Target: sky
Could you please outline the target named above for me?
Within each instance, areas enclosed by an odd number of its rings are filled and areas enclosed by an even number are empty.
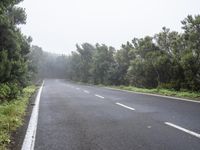
[[[97,43],[113,46],[117,49],[119,49],[122,43],[126,43],[126,41],[130,41],[135,37],[140,38],[148,35],[152,36],[156,33],[160,32],[163,26],[165,26],[173,30],[181,32],[181,22],[188,14],[195,15],[200,14],[200,0],[25,0],[19,6],[26,8],[27,18],[27,24],[20,27],[24,34],[33,38],[32,45],[37,45],[43,48],[43,50],[55,53],[64,54],[69,54],[76,49],[75,45],[87,42],[93,44]]]

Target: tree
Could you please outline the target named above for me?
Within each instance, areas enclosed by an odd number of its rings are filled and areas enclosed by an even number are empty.
[[[153,38],[149,36],[144,37],[146,38],[139,38],[141,39],[134,38],[132,42],[133,44],[133,48],[132,53],[134,53],[135,57],[136,58],[132,59],[127,73],[127,77],[130,83],[131,84],[138,87],[149,87],[147,88],[157,87],[159,82],[160,82],[160,76],[158,71],[155,65],[155,58],[153,57],[152,56],[159,51],[158,47],[153,43]]]
[[[0,65],[0,75],[1,77],[0,84],[7,84],[11,88],[13,93],[11,93],[10,97],[15,97],[20,89],[26,86],[28,81],[28,69],[27,54],[29,53],[31,38],[24,36],[21,32],[17,25],[21,24],[25,24],[26,20],[26,15],[25,10],[21,8],[16,6],[15,5],[19,3],[21,0],[2,0],[0,3],[0,58],[1,56]]]
[[[185,31],[183,35],[184,39],[185,46],[185,50],[181,60],[182,67],[183,66],[186,83],[187,84],[183,86],[192,90],[200,90],[200,15],[194,16],[193,18],[190,14],[186,19],[182,21],[184,31]]]
[[[112,71],[111,71],[115,64],[114,58],[113,55],[115,51],[116,50],[112,47],[109,47],[103,44],[103,45],[96,44],[96,53],[94,54],[93,61],[92,70],[93,78],[93,82],[96,84],[111,84],[113,79],[114,74],[112,74]]]
[[[123,84],[127,85],[129,83],[127,79],[127,75],[128,69],[130,65],[130,61],[134,59],[135,59],[134,49],[133,45],[129,42],[126,42],[128,43],[122,45],[121,49],[116,52],[115,58],[117,66],[116,71],[118,83],[118,85],[123,85]]]
[[[180,62],[181,61],[181,57],[184,50],[184,45],[182,35],[177,32],[173,31],[171,33],[170,29],[163,27],[163,31],[162,31],[154,36],[156,43],[160,50],[165,55],[166,63],[168,64],[163,64],[163,67],[165,67],[165,73],[167,73],[167,77],[166,75],[163,83],[165,84],[168,83],[169,88],[173,88],[177,90],[180,90],[181,86],[184,81],[184,78],[183,69]]]
[[[78,53],[79,53],[81,61],[80,64],[79,68],[81,72],[81,74],[80,81],[85,82],[89,82],[89,81],[91,77],[91,69],[90,71],[92,63],[92,58],[95,52],[95,47],[88,43],[85,43],[81,45],[81,47],[78,45],[76,45]]]

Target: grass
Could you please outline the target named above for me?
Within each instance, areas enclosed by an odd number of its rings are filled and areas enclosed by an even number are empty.
[[[185,98],[197,100],[200,100],[200,94],[199,92],[185,91],[178,91],[167,89],[151,89],[139,88],[131,86],[108,86],[110,87],[118,89],[126,90],[131,91],[144,93],[159,94],[159,95],[172,96],[176,97]]]
[[[7,145],[11,142],[11,133],[14,131],[23,124],[23,118],[25,115],[26,109],[30,98],[35,91],[36,90],[36,86],[29,86],[24,89],[23,90],[23,94],[16,99],[9,102],[5,102],[1,104],[0,105],[0,150],[6,150]]]
[[[99,84],[95,86],[104,87],[109,87],[117,89],[127,90],[129,91],[145,93],[156,94],[160,95],[176,97],[181,98],[192,99],[198,101],[200,101],[200,92],[196,92],[184,90],[177,91],[172,89],[155,88],[153,89],[142,88],[138,88],[133,86],[123,86],[125,85],[117,86],[107,86],[102,84]],[[81,82],[76,82],[76,83],[80,84],[93,85],[91,84]]]

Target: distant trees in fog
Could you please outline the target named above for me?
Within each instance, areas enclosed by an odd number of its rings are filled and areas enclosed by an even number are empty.
[[[31,51],[29,55],[28,54],[29,60],[29,65],[32,69],[33,78],[37,78],[35,79],[42,78],[66,78],[66,65],[67,61],[66,56],[62,55],[60,55],[43,51],[41,47],[35,46],[34,45],[31,47]]]

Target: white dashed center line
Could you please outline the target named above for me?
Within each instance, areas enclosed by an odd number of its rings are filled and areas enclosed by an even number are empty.
[[[166,125],[173,127],[187,133],[194,136],[198,138],[200,138],[200,134],[199,134],[195,132],[191,131],[179,126],[169,122],[165,122]]]
[[[90,92],[86,90],[83,91],[88,94],[90,93]]]
[[[132,110],[136,110],[133,108],[120,103],[115,103],[118,105],[126,108]]]
[[[95,96],[100,98],[104,99],[104,97],[96,94]]]

